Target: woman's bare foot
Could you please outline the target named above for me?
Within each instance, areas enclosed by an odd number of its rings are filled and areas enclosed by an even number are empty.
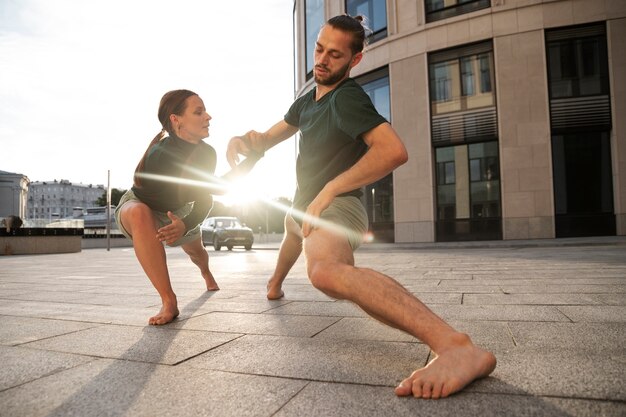
[[[207,291],[216,291],[220,289],[213,276],[210,272],[207,275],[203,274],[203,278],[205,279]]]
[[[159,313],[149,319],[149,325],[161,325],[166,324],[172,321],[179,315],[179,311],[176,304],[164,303]]]
[[[464,342],[457,344],[453,344],[441,351],[436,358],[431,361],[424,367],[413,372],[411,376],[402,381],[395,391],[396,395],[401,396],[412,395],[419,398],[430,399],[444,398],[462,389],[474,380],[488,376],[496,368],[496,359],[494,355],[472,344],[468,336],[463,335]]]
[[[276,284],[271,280],[270,280],[267,285],[267,298],[270,300],[276,300],[281,298],[284,297],[284,292],[282,291],[281,284]]]

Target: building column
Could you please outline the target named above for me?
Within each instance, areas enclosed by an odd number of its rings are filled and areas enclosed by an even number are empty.
[[[554,209],[551,152],[551,142],[548,103],[548,89],[546,75],[545,44],[542,30],[527,32],[494,38],[494,53],[496,72],[500,154],[501,161],[503,234],[504,240],[521,239],[551,238],[555,237],[554,222]]]

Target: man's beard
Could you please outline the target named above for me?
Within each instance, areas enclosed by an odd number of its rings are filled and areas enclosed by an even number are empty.
[[[333,73],[331,73],[325,78],[318,77],[317,75],[314,75],[314,79],[316,83],[320,85],[331,86],[337,83],[343,79],[350,70],[350,61],[345,66],[341,68],[337,71]],[[322,66],[322,68],[327,69],[327,68]]]

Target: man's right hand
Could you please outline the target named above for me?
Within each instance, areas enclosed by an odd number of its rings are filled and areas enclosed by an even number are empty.
[[[264,154],[265,148],[263,141],[264,139],[263,134],[255,131],[249,131],[245,135],[232,137],[228,145],[226,154],[227,160],[231,168],[235,168],[240,161],[239,155],[248,156],[251,150],[260,154]]]

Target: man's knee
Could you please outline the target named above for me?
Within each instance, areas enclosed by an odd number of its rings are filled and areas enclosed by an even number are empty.
[[[339,266],[334,262],[318,261],[310,264],[307,268],[308,277],[313,286],[323,292],[327,292],[333,290],[333,277],[338,271]]]

